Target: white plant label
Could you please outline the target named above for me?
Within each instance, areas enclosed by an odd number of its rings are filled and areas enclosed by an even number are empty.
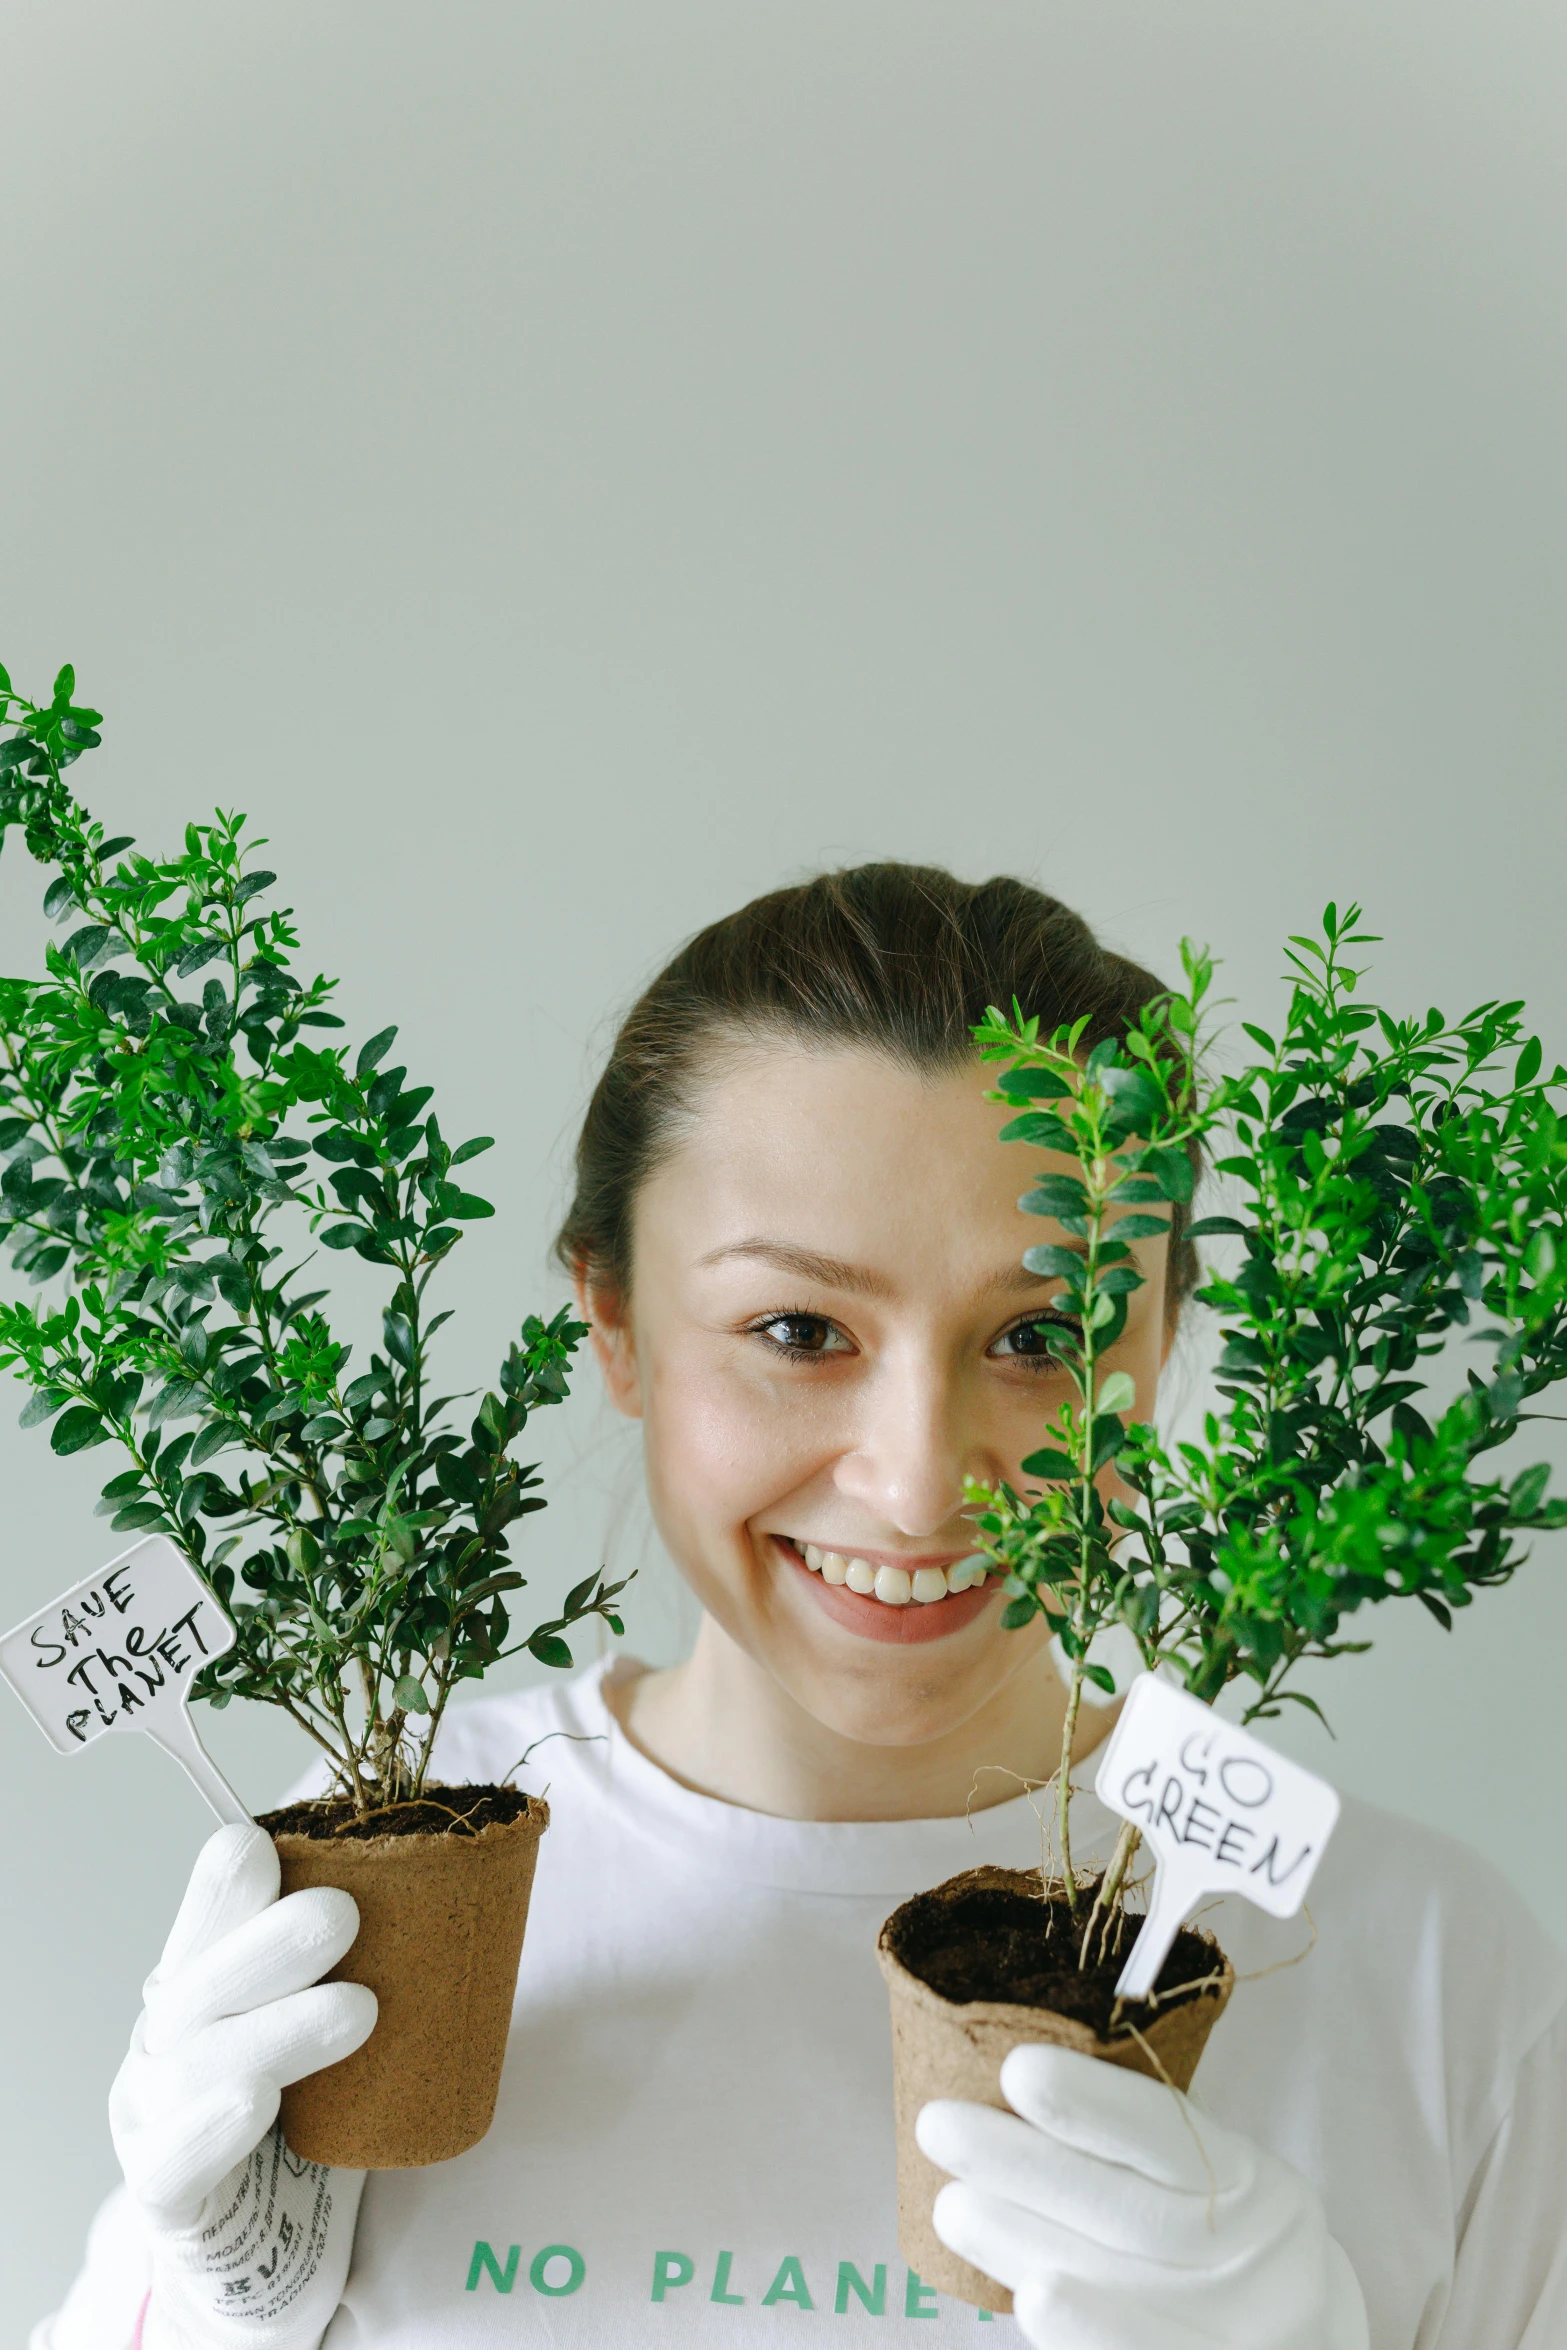
[[[1298,1912],[1339,1814],[1340,1798],[1332,1787],[1176,1686],[1152,1674],[1134,1683],[1096,1775],[1096,1792],[1109,1809],[1139,1828],[1157,1863],[1147,1916],[1117,1986],[1118,1996],[1147,1997],[1181,1927],[1201,1898],[1216,1893],[1238,1893],[1278,1918]]]
[[[79,1583],[0,1639],[0,1675],[10,1684],[58,1752],[72,1754],[112,1731],[135,1730],[153,1739],[180,1763],[224,1823],[247,1823],[250,1816],[202,1748],[188,1710],[191,1681],[204,1664],[234,1646],[235,1628],[195,1569],[166,1536],[154,1534],[138,1543],[99,1573]]]

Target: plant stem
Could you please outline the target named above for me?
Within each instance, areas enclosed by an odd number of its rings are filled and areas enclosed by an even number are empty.
[[[1140,1830],[1131,1822],[1123,1822],[1111,1861],[1101,1881],[1082,1939],[1079,1962],[1080,1972],[1090,1963],[1096,1925],[1099,1929],[1101,1949],[1110,1918],[1121,1893],[1127,1870],[1141,1842]]]
[[[1070,1805],[1072,1752],[1081,1698],[1082,1678],[1078,1666],[1074,1663],[1063,1724],[1060,1762],[1057,1775],[1057,1825],[1065,1889],[1070,1913],[1076,1919],[1079,1907],[1076,1880],[1072,1857],[1069,1809]]]

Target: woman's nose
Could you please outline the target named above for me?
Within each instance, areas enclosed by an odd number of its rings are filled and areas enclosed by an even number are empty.
[[[952,1526],[962,1510],[966,1476],[1000,1474],[966,1406],[960,1383],[943,1366],[925,1361],[882,1366],[865,1391],[855,1445],[840,1457],[834,1477],[840,1491],[907,1536],[925,1538]]]

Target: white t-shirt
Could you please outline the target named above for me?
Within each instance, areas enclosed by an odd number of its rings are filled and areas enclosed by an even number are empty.
[[[522,1783],[548,1791],[553,1823],[542,1847],[498,2112],[486,2140],[454,2162],[369,2178],[349,2283],[326,2350],[438,2350],[533,2342],[574,2350],[772,2343],[811,2313],[838,2343],[872,2342],[914,2320],[964,2340],[995,2321],[913,2279],[896,2245],[889,2016],[874,1953],[880,1923],[903,1898],[981,1860],[1028,1867],[1040,1859],[1039,1822],[1022,1797],[963,1819],[861,1825],[796,1823],[689,1793],[632,1748],[606,1710],[597,1669],[572,1681],[459,1708],[442,1736],[441,1776],[477,1782],[503,1774],[546,1731],[576,1732],[537,1751]],[[1364,2288],[1375,2350],[1555,2350],[1567,2343],[1567,1966],[1496,1873],[1459,1845],[1350,1799],[1312,1890],[1315,1948],[1308,1927],[1227,1900],[1207,1917],[1242,1978],[1198,2073],[1198,2095],[1218,2117],[1287,2158],[1316,2183]],[[34,2350],[123,2350],[146,2284],[133,2210],[122,2193],[99,2214],[84,2275]],[[1073,1806],[1080,1857],[1106,1853],[1115,1824],[1086,1792]]]

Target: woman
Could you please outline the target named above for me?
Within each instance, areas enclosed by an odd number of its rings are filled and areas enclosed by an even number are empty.
[[[355,1930],[345,1895],[276,1896],[276,1863],[259,1832],[226,1829],[204,1850],[115,2091],[112,2118],[129,2185],[99,2216],[85,2274],[38,2350],[263,2342],[277,2350],[534,2340],[627,2350],[648,2342],[755,2342],[812,2313],[849,2341],[913,2319],[962,2335],[990,2319],[933,2293],[897,2255],[888,2026],[874,1939],[896,1902],[976,1861],[1037,1864],[1042,1831],[1025,1789],[1051,1776],[1065,1699],[1041,1625],[1005,1632],[994,1593],[965,1567],[964,1476],[1015,1478],[1057,1396],[1044,1328],[1061,1314],[1056,1287],[1024,1273],[1019,1153],[999,1142],[968,1034],[988,1003],[1020,999],[1048,1027],[1086,1014],[1088,1042],[1117,1032],[1157,982],[1099,947],[1077,917],[1022,883],[880,864],[775,893],[704,932],[656,980],[622,1027],[581,1136],[576,1197],[561,1237],[612,1403],[641,1422],[653,1517],[704,1612],[690,1659],[664,1672],[627,1663],[456,1713],[442,1743],[444,1777],[495,1779],[547,1733],[551,1807],[498,2115],[486,2140],[452,2164],[363,2178],[292,2162],[273,2131],[278,2086],[356,2047],[374,2020],[368,1992],[314,1985]],[[1025,2338],[1059,2350],[1537,2350],[1567,2338],[1560,2181],[1567,2175],[1567,1988],[1560,1959],[1502,1883],[1459,1847],[1351,1800],[1312,1890],[1317,1940],[1235,1903],[1211,1920],[1242,1978],[1188,2106],[1164,2087],[1062,2052],[1021,2051],[1002,2074],[1014,2115],[956,2104],[926,2108],[921,2142],[954,2179],[936,2209],[943,2237],[1013,2289]],[[1181,1227],[1151,1245],[1118,1354],[1145,1418],[1195,1266]],[[1086,1791],[1073,1798],[1075,1857],[1103,1861],[1114,1824]],[[1114,1716],[1084,1716],[1081,1762]]]

